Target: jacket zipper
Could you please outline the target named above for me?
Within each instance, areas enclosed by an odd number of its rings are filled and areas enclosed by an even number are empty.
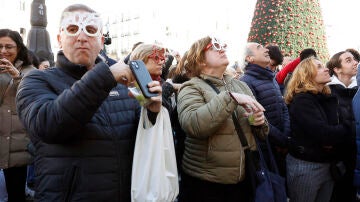
[[[238,181],[240,181],[242,174],[242,164],[243,156],[245,155],[241,155],[241,153],[245,153],[241,151],[243,151],[242,145],[240,140],[239,138],[240,147],[240,156],[239,171],[239,176]],[[224,84],[225,89],[228,93],[229,92],[231,91],[229,90],[226,82],[224,78],[222,78],[222,80]]]

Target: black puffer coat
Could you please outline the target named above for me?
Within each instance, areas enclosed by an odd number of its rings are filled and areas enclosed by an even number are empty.
[[[45,71],[34,71],[28,74],[21,82],[17,96],[17,106],[20,118],[28,131],[36,149],[35,165],[36,187],[36,201],[114,201],[130,201],[131,171],[136,132],[140,113],[140,107],[135,99],[131,99],[125,86],[117,84],[108,67],[104,62],[98,62],[93,69],[87,71],[84,67],[70,63],[61,52],[59,52],[56,67]]]
[[[287,147],[288,142],[290,134],[290,122],[288,110],[281,93],[280,88],[277,82],[276,82],[274,73],[269,69],[264,68],[254,64],[248,64],[245,70],[245,74],[239,79],[246,83],[252,91],[256,99],[266,110],[264,113],[266,117],[269,122],[270,130],[269,135],[269,139],[273,146]]]

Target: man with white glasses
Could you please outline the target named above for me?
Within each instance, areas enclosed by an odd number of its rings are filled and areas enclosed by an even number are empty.
[[[104,38],[102,34],[102,22],[100,17],[93,9],[81,4],[75,4],[66,8],[62,13],[59,32],[57,38],[61,49],[58,54],[55,67],[44,71],[34,71],[23,78],[20,84],[17,96],[17,107],[20,118],[28,131],[36,149],[35,160],[35,201],[130,201],[131,172],[134,147],[140,112],[140,107],[137,101],[129,96],[127,86],[134,78],[127,64],[117,63],[109,67],[98,55],[102,47]],[[148,84],[149,90],[160,95],[153,98],[147,106],[149,119],[154,122],[161,106],[161,86],[156,80]]]

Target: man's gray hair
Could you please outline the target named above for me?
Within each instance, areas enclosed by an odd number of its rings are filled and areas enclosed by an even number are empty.
[[[244,65],[247,66],[249,62],[246,60],[247,56],[252,56],[253,54],[253,52],[249,47],[250,44],[254,44],[254,42],[250,42],[246,44],[244,52]]]

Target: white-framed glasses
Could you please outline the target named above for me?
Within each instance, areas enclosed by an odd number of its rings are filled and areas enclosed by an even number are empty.
[[[220,51],[222,50],[225,51],[227,50],[227,45],[226,43],[222,43],[218,38],[212,37],[211,43],[208,44],[204,49],[204,51],[206,51],[210,49],[211,47],[213,50]]]
[[[100,28],[96,26],[92,25],[76,24],[70,24],[62,27],[62,31],[64,31],[66,35],[71,36],[78,36],[82,30],[85,34],[90,37],[96,37],[100,35]]]
[[[61,25],[61,31],[64,31],[66,35],[71,36],[77,36],[83,31],[87,36],[92,37],[96,37],[100,36],[102,25],[101,20],[99,15],[95,13],[79,12],[69,12],[64,14],[65,17],[63,19]]]

